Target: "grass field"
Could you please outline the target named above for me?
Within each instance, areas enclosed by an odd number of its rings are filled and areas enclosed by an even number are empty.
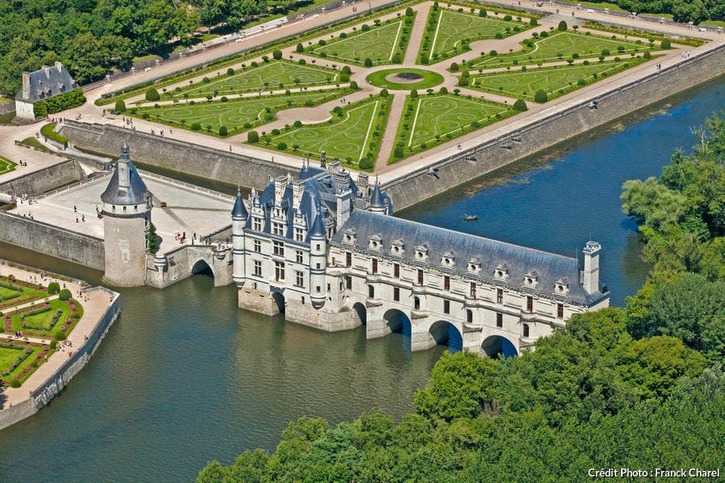
[[[385,128],[390,97],[382,98],[378,96],[341,109],[339,112],[333,112],[331,122],[303,126],[271,137],[269,147],[279,149],[280,143],[284,143],[289,151],[313,158],[319,158],[321,152],[325,151],[328,159],[338,158],[345,164],[358,168],[361,160],[368,155],[374,162],[379,146],[380,137]]]
[[[15,169],[16,165],[17,164],[13,162],[4,157],[0,156],[0,175],[5,174],[11,172]]]
[[[373,65],[378,65],[394,63],[395,54],[399,51],[401,60],[405,52],[406,42],[401,41],[405,34],[406,28],[404,18],[400,18],[392,22],[371,27],[369,31],[360,31],[350,34],[345,38],[339,38],[324,45],[318,45],[306,49],[306,53],[313,56],[321,57],[354,64],[364,65],[365,59],[370,59]]]
[[[487,101],[450,94],[422,95],[416,98],[408,97],[404,109],[404,116],[398,128],[396,150],[392,159],[396,160],[427,149],[460,136],[467,133],[498,121],[512,114],[511,109],[507,106]]]
[[[547,67],[530,69],[525,72],[519,70],[507,72],[486,73],[472,78],[470,88],[511,97],[533,100],[536,90],[542,90],[547,93],[549,100],[617,73],[641,63],[643,59],[632,59],[630,60],[601,62],[597,61],[589,65],[577,64],[570,66]]]
[[[432,38],[429,56],[429,60],[455,55],[463,51],[460,43],[486,39],[493,39],[499,32],[503,38],[516,32],[512,29],[517,26],[521,29],[525,27],[523,23],[478,16],[441,8],[438,14],[437,26]]]
[[[487,55],[470,63],[470,69],[486,69],[504,67],[516,65],[536,65],[540,63],[554,62],[571,58],[574,54],[583,59],[597,59],[605,49],[609,51],[611,55],[626,55],[651,49],[647,42],[639,43],[609,39],[598,36],[569,32],[558,32],[546,38],[534,41],[533,47],[526,47],[521,51],[504,54],[500,53],[496,56]]]
[[[47,331],[59,330],[63,325],[66,320],[71,314],[71,310],[68,303],[57,299],[49,301],[50,310],[34,315],[25,315],[25,323],[33,328],[23,327],[20,314],[11,316],[13,330],[23,331],[23,333],[36,334],[46,337],[48,336]],[[52,320],[58,309],[63,313],[53,326]],[[39,308],[43,304],[38,304]]]
[[[221,126],[225,126],[231,135],[271,121],[275,119],[275,113],[282,110],[299,107],[311,107],[351,93],[350,89],[342,89],[314,91],[293,94],[289,96],[283,95],[253,97],[223,102],[218,101],[210,102],[205,101],[193,104],[188,103],[158,107],[149,107],[128,110],[128,114],[176,127],[201,131],[210,134],[217,134]],[[200,129],[192,129],[195,124],[199,125]]]
[[[211,79],[206,83],[202,82],[164,93],[163,98],[177,98],[187,95],[191,98],[202,98],[215,92],[220,96],[256,92],[261,88],[265,90],[292,89],[297,87],[336,84],[339,72],[332,70],[306,65],[302,65],[282,60],[273,60],[268,63],[255,67],[237,70],[233,75],[222,75]]]

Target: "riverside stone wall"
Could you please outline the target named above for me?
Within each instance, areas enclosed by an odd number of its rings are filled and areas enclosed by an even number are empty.
[[[85,179],[85,174],[77,161],[73,160],[68,160],[52,166],[33,172],[21,177],[16,178],[10,181],[0,184],[0,192],[4,192],[11,193],[16,195],[25,194],[32,196],[36,196],[65,185]]]
[[[70,138],[73,145],[98,152],[111,155],[118,152],[123,143],[128,143],[132,160],[146,164],[184,173],[252,188],[262,189],[269,183],[269,178],[284,175],[293,170],[288,166],[274,163],[270,161],[189,143],[173,139],[107,125],[78,123],[73,121],[66,121],[61,130],[62,134]]]
[[[47,255],[65,260],[98,270],[104,271],[105,256],[103,240],[91,236],[62,229],[45,223],[9,213],[0,212],[0,241],[15,245]]]

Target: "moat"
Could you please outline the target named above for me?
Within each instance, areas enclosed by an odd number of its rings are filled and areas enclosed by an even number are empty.
[[[331,334],[236,309],[236,292],[232,286],[213,290],[211,278],[197,275],[163,291],[147,288],[122,290],[123,312],[91,363],[51,405],[33,417],[2,432],[1,481],[190,481],[210,458],[229,463],[239,452],[253,447],[273,448],[287,422],[303,415],[322,416],[334,422],[349,419],[370,408],[379,406],[397,416],[410,410],[411,394],[424,384],[443,347],[410,354],[401,335],[366,341],[363,329]],[[602,279],[610,285],[613,305],[619,305],[643,282],[647,267],[639,261],[636,226],[620,212],[620,185],[625,179],[655,177],[677,147],[688,148],[692,141],[688,127],[702,123],[715,106],[725,105],[725,79],[663,105],[648,118],[627,124],[624,130],[567,146],[568,150],[552,155],[552,161],[512,175],[512,179],[480,191],[484,184],[451,193],[402,213],[402,217],[573,256],[575,249],[592,236],[602,243]],[[101,275],[0,244],[1,256],[96,282]],[[462,213],[477,213],[479,221],[464,223]]]

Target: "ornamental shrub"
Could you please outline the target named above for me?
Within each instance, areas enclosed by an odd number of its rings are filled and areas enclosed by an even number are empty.
[[[439,93],[443,95],[448,94],[448,89],[445,87],[441,87],[439,91]]]
[[[278,149],[283,151],[287,149],[287,144],[283,142],[281,142],[277,144],[277,149]]]
[[[65,333],[61,331],[57,331],[59,332],[56,332],[54,337],[56,341],[62,341],[66,339],[67,337]]]
[[[544,103],[548,101],[548,97],[547,93],[543,90],[538,90],[535,94],[534,100],[538,103]]]
[[[53,340],[49,343],[50,349],[55,350],[57,347],[57,341]]]
[[[59,293],[59,300],[64,301],[69,301],[72,296],[71,291],[68,289],[61,289]]]
[[[562,20],[562,21],[559,22],[557,29],[562,32],[566,31],[568,27],[566,22]]]
[[[114,109],[116,113],[122,113],[126,111],[126,106],[124,100],[120,99],[115,102],[115,104]]]
[[[666,38],[661,40],[660,45],[662,49],[670,49],[671,47],[671,40]]]
[[[514,110],[518,112],[523,112],[528,110],[526,103],[523,99],[517,99],[513,105]]]
[[[487,17],[487,11],[483,9],[482,8],[479,12],[479,16],[482,17]]]
[[[385,98],[389,96],[389,93],[387,89],[382,89],[380,93],[380,97]]]
[[[538,26],[538,23],[537,19],[533,18],[530,21],[530,25],[533,26]]]
[[[366,24],[363,24],[361,28],[362,33],[363,32],[366,32],[370,30],[370,26]]]
[[[234,69],[230,67],[230,68],[227,69],[227,75],[229,76],[233,76],[235,73]]]
[[[358,85],[356,81],[351,81],[350,84],[350,88],[353,89],[358,89]]]
[[[302,122],[299,120],[295,120],[297,121],[294,121],[293,125],[295,128],[299,128],[302,127]]]
[[[544,31],[542,31],[539,35],[540,38],[547,38],[549,36],[548,32]]]
[[[369,58],[365,58],[364,61],[364,66],[367,67],[372,67],[373,65],[373,63],[371,59]]]
[[[361,170],[369,170],[373,168],[374,164],[372,159],[370,155],[365,156],[361,161],[360,159],[359,165],[358,165]]]
[[[22,384],[21,383],[17,378],[14,378],[11,382],[11,387],[14,388],[20,388]]]
[[[51,294],[55,294],[59,293],[60,289],[60,287],[59,283],[55,282],[51,282],[48,286],[48,293]]]
[[[221,136],[227,136],[228,134],[228,130],[226,126],[221,126],[219,129],[218,134]]]
[[[302,43],[298,43],[296,47],[296,52],[299,53],[303,53],[304,51],[304,47]]]
[[[417,90],[413,89],[415,90],[411,90],[410,95],[411,98],[417,98],[419,95],[417,91]]]
[[[146,91],[145,95],[145,99],[148,101],[153,102],[160,100],[160,96],[158,92],[155,88],[150,88]]]
[[[201,130],[201,124],[197,122],[196,123],[192,123],[190,127],[192,131],[197,131]]]
[[[278,60],[282,58],[282,54],[281,50],[274,50],[272,54],[273,58],[276,60]]]
[[[512,16],[510,15],[505,15],[503,19],[505,21],[510,21],[512,20]]]
[[[257,131],[249,131],[248,134],[248,143],[254,144],[259,142],[259,135]]]
[[[454,62],[450,65],[450,71],[453,72],[457,72],[459,71],[459,67],[458,63]]]
[[[404,148],[403,146],[399,144],[400,145],[396,145],[394,149],[394,157],[397,158],[403,158],[404,156]]]

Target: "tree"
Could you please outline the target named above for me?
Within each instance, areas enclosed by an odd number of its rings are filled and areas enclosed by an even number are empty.
[[[278,60],[282,58],[282,54],[281,50],[274,50],[272,54],[272,55],[274,59]]]
[[[548,96],[546,92],[542,90],[537,90],[534,97],[535,102],[540,103],[544,103],[548,101]]]
[[[72,295],[70,291],[66,287],[59,292],[58,293],[58,299],[64,302],[66,302],[71,299]]]
[[[248,139],[248,143],[252,144],[260,142],[259,141],[259,135],[257,131],[249,131],[247,135]]]
[[[48,293],[52,295],[56,294],[60,291],[60,287],[59,283],[55,282],[50,282],[48,286]]]
[[[513,107],[515,111],[519,112],[523,112],[528,110],[526,103],[523,99],[517,99],[514,104]]]
[[[152,87],[147,90],[145,94],[145,99],[150,102],[160,101],[160,96],[158,92],[155,88]]]
[[[218,132],[220,136],[224,137],[228,135],[228,130],[226,126],[220,126],[219,130]]]
[[[303,53],[304,51],[304,47],[302,43],[298,43],[296,46],[296,52],[299,53]]]
[[[566,31],[568,27],[566,22],[562,20],[558,24],[557,30],[562,32]]]
[[[115,109],[114,107],[115,112],[120,114],[125,112],[126,110],[126,106],[124,100],[120,99],[115,102]]]

